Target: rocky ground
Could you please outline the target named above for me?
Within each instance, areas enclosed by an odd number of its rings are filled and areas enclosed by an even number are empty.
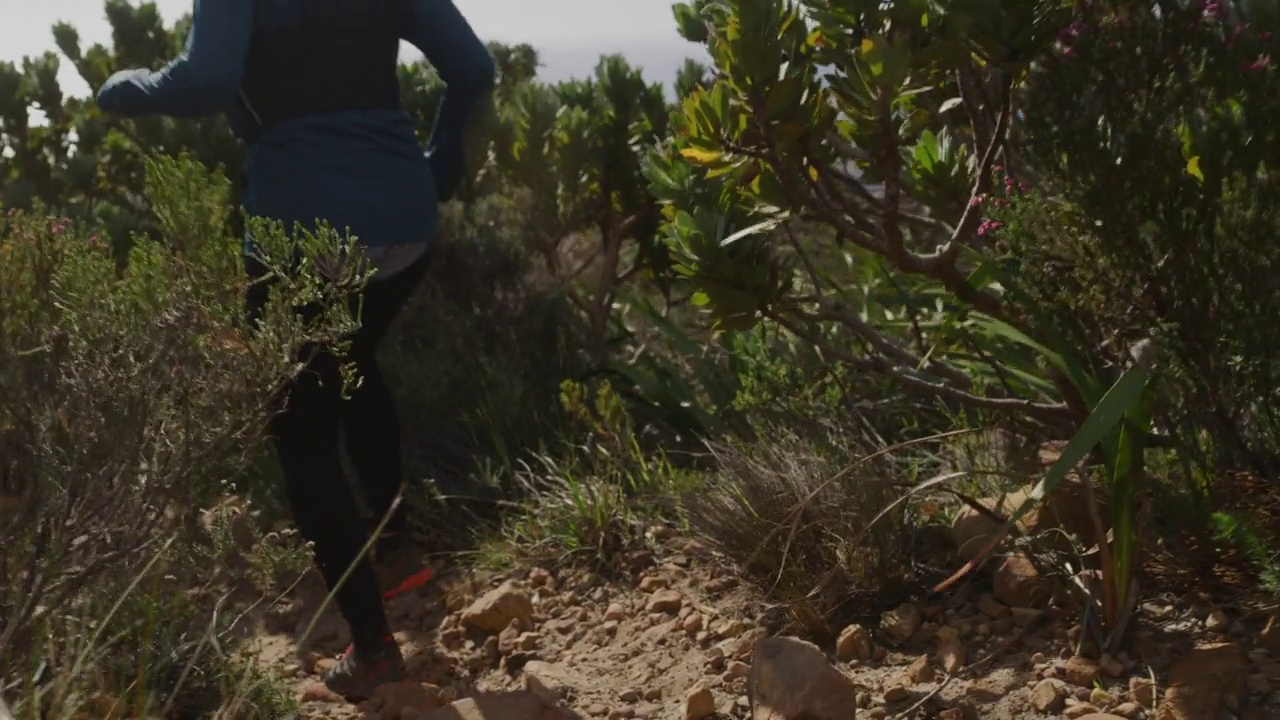
[[[346,644],[335,614],[324,615],[305,648],[295,644],[312,616],[320,589],[314,577],[270,610],[258,638],[261,662],[294,680],[304,718],[521,720],[573,718],[680,720],[751,717],[755,720],[847,720],[853,718],[1054,718],[1196,720],[1280,717],[1280,619],[1267,610],[1216,606],[1194,596],[1145,602],[1128,653],[1089,659],[1074,654],[1080,630],[1072,614],[1048,599],[1022,606],[1001,601],[1025,586],[980,576],[947,594],[901,605],[866,626],[850,625],[826,648],[789,635],[751,590],[736,581],[732,569],[698,542],[654,528],[648,548],[629,555],[630,573],[611,580],[582,570],[554,574],[540,567],[501,574],[444,573],[437,581],[390,602],[390,613],[406,652],[412,681],[383,687],[376,698],[355,707],[326,692],[316,676]]]

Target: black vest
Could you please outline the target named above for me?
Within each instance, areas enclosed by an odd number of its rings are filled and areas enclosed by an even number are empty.
[[[345,111],[373,109],[400,110],[401,106],[398,77],[399,34],[403,23],[399,0],[297,0],[297,23],[263,32],[255,29],[246,61],[240,103],[243,125],[241,133],[246,142],[253,143],[262,132],[292,118]]]

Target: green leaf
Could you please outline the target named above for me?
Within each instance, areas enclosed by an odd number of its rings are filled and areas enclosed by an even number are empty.
[[[937,139],[933,132],[929,130],[925,130],[921,135],[919,141],[912,152],[916,160],[927,173],[932,171],[938,159],[938,144]]]

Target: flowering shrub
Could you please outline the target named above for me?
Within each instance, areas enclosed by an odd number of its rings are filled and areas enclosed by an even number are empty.
[[[1033,69],[1019,99],[1024,112],[1015,127],[1011,175],[1033,181],[1037,191],[993,212],[993,221],[1008,224],[997,236],[1010,278],[1031,312],[1049,318],[1080,347],[1097,348],[1103,360],[1116,361],[1127,346],[1148,336],[1167,351],[1170,389],[1159,423],[1187,448],[1236,466],[1244,462],[1260,469],[1275,466],[1280,410],[1274,390],[1280,380],[1280,345],[1267,299],[1280,294],[1280,187],[1276,173],[1280,166],[1280,77],[1274,64],[1280,9],[1272,2],[1208,2],[1087,2]]]

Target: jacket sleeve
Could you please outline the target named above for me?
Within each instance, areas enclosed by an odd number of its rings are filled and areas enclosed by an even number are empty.
[[[439,74],[446,86],[427,147],[427,152],[441,200],[449,200],[460,186],[465,168],[464,137],[469,123],[495,84],[495,66],[491,55],[451,0],[406,0],[409,4],[406,30],[403,38],[419,49]]]
[[[126,116],[156,115],[189,118],[215,114],[230,110],[240,92],[244,65],[252,34],[254,0],[194,0],[192,24],[185,51],[161,70],[132,69],[115,72],[97,93],[97,103],[102,110]]]

